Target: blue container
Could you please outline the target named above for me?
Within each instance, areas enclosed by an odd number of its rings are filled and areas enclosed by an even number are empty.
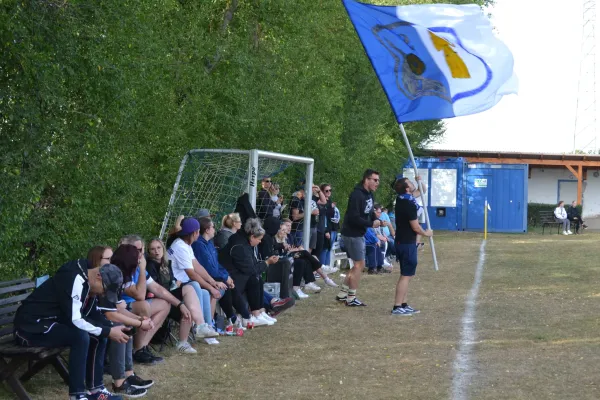
[[[464,230],[463,212],[464,196],[463,179],[465,162],[463,158],[430,158],[422,157],[415,159],[419,170],[419,174],[428,187],[428,194],[426,198],[432,229],[437,230]],[[409,161],[404,167],[403,174],[414,182],[414,171]]]
[[[433,230],[459,230],[482,231],[484,227],[484,211],[486,198],[489,204],[488,213],[488,232],[527,232],[527,184],[528,164],[501,164],[467,163],[464,158],[434,158],[420,157],[415,160],[421,177],[428,186],[428,194],[425,198]],[[405,177],[414,178],[413,166],[408,162],[404,167],[403,173]]]

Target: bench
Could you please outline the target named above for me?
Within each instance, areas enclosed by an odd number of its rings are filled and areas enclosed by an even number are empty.
[[[5,381],[20,400],[32,400],[21,382],[26,382],[48,365],[52,365],[68,386],[69,380],[68,369],[60,355],[66,348],[23,347],[16,344],[13,337],[13,326],[15,313],[19,306],[21,301],[28,297],[36,285],[29,279],[24,278],[11,281],[0,282],[0,383]],[[27,363],[27,369],[22,376],[17,377],[16,373],[19,368]]]
[[[554,212],[552,211],[539,211],[538,214],[539,218],[539,222],[542,226],[542,234],[544,234],[545,227],[547,226],[551,226],[556,225],[557,227],[557,233],[560,234],[560,230],[562,225],[562,223],[556,221],[554,216]]]
[[[339,241],[336,241],[333,245],[331,250],[330,259],[330,266],[333,270],[337,261],[341,262],[340,263],[340,269],[345,268],[348,264],[348,258],[346,253],[341,250],[340,246]]]

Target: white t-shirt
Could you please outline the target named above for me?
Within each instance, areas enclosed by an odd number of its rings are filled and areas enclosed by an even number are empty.
[[[174,278],[182,283],[186,283],[190,281],[190,279],[185,271],[188,269],[193,269],[193,260],[195,257],[191,246],[184,242],[182,239],[178,238],[172,244],[168,251],[169,257],[172,262],[172,267]]]

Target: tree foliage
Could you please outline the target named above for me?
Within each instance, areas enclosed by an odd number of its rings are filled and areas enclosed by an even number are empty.
[[[368,166],[383,173],[383,188],[404,162],[405,150],[388,103],[339,0],[206,0],[90,1],[72,0],[3,0],[0,4],[0,210],[0,275],[36,275],[53,270],[68,258],[83,256],[90,246],[103,243],[114,244],[120,235],[135,232],[148,236],[158,233],[181,158],[191,148],[255,148],[315,158],[316,181],[331,181],[341,201]],[[417,148],[444,133],[438,120],[407,125],[411,141]],[[389,187],[377,194],[382,200],[390,196]]]

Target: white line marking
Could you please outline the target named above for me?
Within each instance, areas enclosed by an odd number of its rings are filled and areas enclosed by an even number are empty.
[[[477,298],[482,277],[485,259],[485,250],[486,240],[483,240],[480,247],[480,255],[475,273],[474,282],[465,303],[465,311],[462,318],[462,328],[461,337],[455,361],[453,367],[453,377],[452,400],[468,400],[469,396],[469,388],[472,378],[475,374],[471,367],[471,356],[473,351],[473,347],[476,342],[475,321],[475,311]]]

